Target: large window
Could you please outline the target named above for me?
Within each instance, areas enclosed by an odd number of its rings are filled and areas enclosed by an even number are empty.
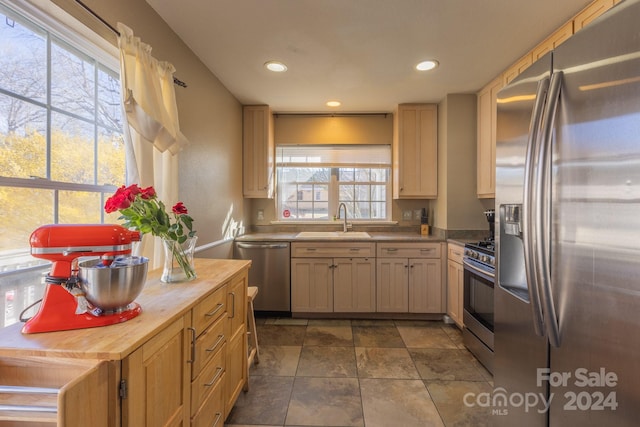
[[[360,220],[383,221],[390,219],[390,176],[391,154],[390,146],[382,145],[317,146],[277,146],[277,180],[278,184],[277,199],[278,219],[285,221],[328,221],[337,215],[337,210],[340,203],[346,203],[347,215],[350,220]]]
[[[58,25],[54,28],[37,17],[27,17],[0,4],[0,207],[0,310],[0,327],[15,322],[20,308],[41,297],[42,262],[30,256],[29,237],[34,228],[51,223],[95,223],[115,221],[115,218],[105,218],[102,207],[106,196],[125,181],[125,161],[117,59],[109,57],[92,45]]]

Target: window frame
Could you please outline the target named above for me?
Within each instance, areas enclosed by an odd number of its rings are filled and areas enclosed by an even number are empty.
[[[116,132],[125,138],[126,119],[123,111],[121,117],[122,129],[112,123],[105,123],[98,111],[98,102],[106,100],[100,96],[100,73],[105,73],[118,80],[120,75],[119,54],[117,47],[73,17],[52,2],[40,2],[36,4],[22,1],[0,0],[0,10],[30,31],[41,35],[45,41],[47,50],[46,79],[47,92],[45,102],[0,88],[0,93],[44,110],[46,131],[46,156],[45,177],[28,177],[0,176],[0,187],[47,190],[52,192],[53,202],[52,222],[58,222],[59,212],[59,194],[66,192],[83,192],[100,194],[100,203],[104,206],[104,201],[117,187],[112,184],[98,184],[100,177],[98,173],[99,137],[109,132]],[[74,120],[81,120],[83,124],[89,123],[93,128],[93,137],[94,172],[92,182],[86,183],[62,182],[51,179],[51,165],[53,160],[49,151],[52,143],[52,111]],[[94,102],[93,114],[85,117],[63,109],[57,109],[51,102],[51,51],[53,43],[83,60],[89,59],[94,68],[93,102]],[[5,271],[0,267],[0,307],[4,307],[6,318],[9,306],[18,310],[34,302],[41,297],[44,287],[43,281],[24,278],[41,277],[48,271],[50,263],[30,256],[29,246],[26,242],[24,249],[10,250],[16,263],[7,265]],[[106,218],[104,210],[100,208],[100,221],[105,222]],[[127,171],[125,146],[125,175]],[[4,317],[0,323],[0,329],[4,324]]]
[[[384,201],[371,200],[370,196],[367,201],[370,205],[374,202],[385,202],[385,218],[354,218],[353,209],[348,203],[356,204],[356,201],[346,202],[349,221],[356,223],[371,223],[380,224],[392,222],[392,161],[391,146],[384,146],[388,151],[388,163],[381,164],[371,163],[336,162],[328,163],[299,162],[294,161],[280,162],[280,156],[276,156],[276,178],[277,188],[275,200],[276,222],[326,224],[334,220],[337,215],[339,205],[341,201],[340,186],[344,183],[369,186],[370,190],[372,186],[384,184],[386,196]],[[293,182],[297,185],[304,184],[319,184],[328,186],[328,210],[326,218],[288,218],[283,215],[281,195],[283,194],[282,187],[285,183],[281,182],[280,167],[288,167],[329,168],[329,181],[320,183],[316,181],[310,182]],[[384,169],[386,174],[386,181],[339,181],[339,170],[344,169]],[[348,147],[364,150],[363,145],[354,145],[348,146],[343,144],[337,145],[328,144],[321,147],[338,149]],[[314,203],[316,197],[312,196],[308,203]],[[287,145],[283,145],[276,148],[286,150]],[[308,146],[310,150],[318,146]],[[306,146],[296,146],[303,149]]]

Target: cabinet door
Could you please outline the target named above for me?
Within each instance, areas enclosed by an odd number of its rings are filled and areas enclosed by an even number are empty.
[[[231,409],[236,400],[243,388],[247,379],[247,337],[246,333],[247,303],[247,274],[245,273],[232,279],[227,286],[228,297],[227,302],[228,345],[227,349],[226,358],[225,391],[226,402],[225,407],[225,417]]]
[[[180,318],[168,327],[140,347],[123,361],[122,378],[127,382],[127,397],[122,400],[122,422],[124,426],[185,426],[189,425],[190,407],[189,401],[190,377],[190,369],[187,362],[190,345],[187,338],[184,318]]]
[[[269,107],[263,105],[259,106],[245,106],[243,110],[243,193],[245,198],[273,198],[274,192],[274,181],[275,155],[273,121],[273,116]]]
[[[478,117],[477,129],[478,133],[477,152],[477,194],[479,198],[495,198],[495,153],[496,141],[497,93],[502,87],[502,79],[498,77],[482,89],[478,94],[478,109],[477,113]]]
[[[394,135],[393,194],[393,198],[437,198],[437,106],[432,104],[403,104],[399,105],[395,117]]]
[[[409,312],[416,313],[445,313],[445,308],[442,303],[443,297],[441,275],[442,267],[440,259],[409,259]]]
[[[459,327],[463,326],[462,306],[463,300],[463,290],[462,286],[463,274],[463,269],[462,265],[450,260],[448,262],[448,294],[447,303],[448,307],[447,312],[449,316]]]
[[[375,303],[375,264],[373,259],[365,258],[334,258],[333,284],[334,291],[334,312],[375,312],[376,308]]]
[[[333,263],[333,258],[291,258],[291,306],[292,312],[333,312],[333,281],[332,277]]]
[[[377,312],[408,312],[408,259],[398,258],[377,258],[377,281],[377,290],[376,294],[377,298]]]

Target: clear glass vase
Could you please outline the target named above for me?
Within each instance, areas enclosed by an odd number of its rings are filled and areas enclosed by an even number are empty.
[[[191,281],[197,277],[194,266],[194,252],[197,236],[189,238],[181,244],[176,241],[168,239],[162,239],[163,246],[165,255],[163,272],[161,277],[161,281],[167,283]]]

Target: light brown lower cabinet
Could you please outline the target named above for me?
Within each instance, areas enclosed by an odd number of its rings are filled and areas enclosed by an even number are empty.
[[[458,327],[463,328],[463,310],[464,288],[464,271],[462,261],[464,248],[460,245],[448,243],[448,256],[447,295],[447,313],[451,319],[455,322]]]
[[[189,283],[169,284],[160,283],[160,271],[149,272],[144,291],[137,300],[143,309],[141,315],[124,323],[105,327],[26,335],[20,333],[18,324],[0,330],[0,386],[50,387],[54,392],[27,403],[20,397],[23,393],[0,393],[0,424],[19,427],[52,426],[66,427],[85,426],[109,427],[202,426],[222,426],[247,381],[246,299],[249,263],[245,261],[197,259],[196,266],[199,278]],[[5,411],[8,404],[37,406],[34,402],[52,407],[58,411],[38,415]]]
[[[126,394],[122,400],[122,421],[124,426],[189,426],[189,390],[190,368],[186,359],[190,349],[184,317],[179,319],[147,342],[122,361],[122,377],[126,382]]]
[[[442,280],[443,274],[441,256],[441,243],[379,243],[377,251],[377,311],[395,313],[428,313],[435,314],[445,312],[446,302],[446,295],[443,291]]]
[[[0,426],[30,427],[55,426],[88,426],[105,427],[114,425],[115,421],[109,414],[109,362],[96,360],[61,359],[50,357],[0,357]],[[47,412],[39,408],[50,408]]]
[[[217,419],[221,426],[242,390],[246,380],[247,347],[246,328],[246,300],[247,276],[245,272],[235,277],[203,299],[189,312],[144,344],[122,362],[122,378],[126,383],[126,397],[122,399],[122,426],[212,426]]]

